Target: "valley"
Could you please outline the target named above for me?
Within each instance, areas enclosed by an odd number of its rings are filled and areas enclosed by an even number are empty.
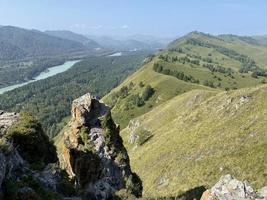
[[[37,76],[33,78],[34,79],[23,83],[9,86],[8,87],[0,88],[0,94],[2,94],[8,91],[10,91],[28,84],[36,81],[48,78],[55,75],[59,73],[61,73],[71,68],[75,63],[80,62],[78,61],[68,61],[64,63],[64,64],[56,66],[51,67],[47,69],[43,72],[42,72]]]
[[[231,181],[248,180],[254,188],[260,188],[266,185],[267,147],[266,123],[267,103],[267,48],[264,36],[253,37],[232,35],[214,35],[193,31],[169,43],[164,49],[162,43],[141,40],[137,41],[140,36],[123,39],[117,39],[105,37],[89,37],[67,31],[47,31],[41,32],[16,29],[16,38],[24,37],[15,44],[9,37],[11,27],[0,27],[0,36],[9,38],[3,42],[9,51],[0,50],[1,62],[0,75],[1,85],[0,94],[0,124],[3,137],[0,141],[0,160],[15,159],[14,155],[21,154],[21,158],[30,164],[26,175],[34,174],[37,181],[42,180],[45,167],[52,161],[57,163],[68,174],[68,178],[55,169],[61,179],[71,191],[55,189],[51,190],[39,185],[41,200],[53,196],[57,199],[63,196],[102,200],[110,198],[119,200],[126,199],[199,199],[205,190],[214,186],[220,177]],[[31,154],[32,149],[27,142],[22,142],[27,138],[36,149],[39,143],[45,152],[51,151],[53,156],[56,152],[52,143],[57,147],[57,156],[52,158],[44,156],[39,161],[37,154]],[[29,33],[32,37],[45,42],[37,45],[38,52],[22,42]],[[28,182],[12,180],[14,185],[19,188],[25,183],[28,187]],[[9,149],[12,154],[5,154],[5,148]],[[46,46],[49,41],[57,46]],[[27,169],[27,165],[22,162],[23,170]],[[10,195],[10,191],[4,190],[6,195]],[[18,149],[13,147],[13,139]],[[29,185],[35,190],[36,185]],[[15,169],[20,167],[15,163]],[[7,168],[13,169],[7,163]],[[60,184],[53,179],[54,184]],[[9,183],[3,182],[4,187]]]
[[[30,83],[26,85],[0,95],[0,109],[17,112],[26,111],[33,114],[41,121],[46,132],[51,138],[55,136],[64,124],[64,118],[69,116],[70,112],[69,108],[73,99],[78,97],[85,93],[89,92],[98,97],[102,97],[138,68],[146,57],[151,52],[141,51],[133,52],[118,57],[94,56],[86,58],[79,62],[74,61],[75,63],[70,69],[64,72],[45,79]]]

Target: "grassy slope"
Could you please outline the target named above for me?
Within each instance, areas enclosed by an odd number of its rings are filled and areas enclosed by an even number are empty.
[[[137,172],[143,181],[144,186],[145,196],[164,196],[174,195],[192,188],[203,185],[208,187],[215,183],[222,174],[230,173],[240,179],[248,179],[254,186],[259,187],[267,184],[267,156],[267,133],[266,135],[267,126],[266,122],[267,118],[267,85],[249,89],[244,89],[228,92],[210,92],[199,90],[195,90],[176,97],[168,101],[142,116],[136,119],[141,124],[133,131],[138,134],[138,130],[145,129],[151,131],[153,137],[146,143],[139,147],[135,148],[127,143],[130,129],[123,129],[122,134],[130,156],[133,170]]]
[[[135,94],[139,94],[142,89],[138,85],[141,81],[146,85],[151,85],[156,91],[152,98],[142,107],[136,107],[130,110],[124,110],[124,104],[127,103],[127,98],[122,98],[118,100],[115,106],[112,111],[114,120],[122,126],[123,128],[126,127],[130,119],[134,118],[143,114],[149,111],[154,107],[174,97],[175,96],[194,89],[200,89],[213,90],[209,88],[201,85],[199,85],[185,82],[177,79],[177,78],[166,75],[159,74],[153,70],[153,61],[144,66],[139,70],[135,73],[126,79],[120,86],[116,88],[103,98],[103,101],[110,105],[113,98],[113,94],[120,90],[121,87],[126,86],[133,82],[135,86],[131,92],[131,93]]]
[[[254,58],[256,62],[260,64],[261,66],[262,67],[266,69],[267,67],[267,56],[266,58],[267,50],[267,37],[265,36],[259,36],[251,37],[251,38],[256,40],[260,45],[255,45],[246,43],[245,41],[239,40],[236,36],[232,36],[232,37],[228,36],[224,36],[226,37],[222,37],[227,41],[229,41],[229,37],[231,37],[230,42],[231,43],[227,45],[228,49],[229,47],[235,50],[244,54],[249,55]]]
[[[267,50],[266,46],[264,46],[264,41],[259,40],[258,42],[263,44],[262,46],[257,45],[253,45],[241,40],[236,36],[228,36],[228,35],[216,37],[201,33],[193,32],[185,36],[187,38],[194,38],[203,40],[216,45],[225,47],[231,49],[232,49],[242,54],[248,55],[254,59],[261,67],[266,68],[267,68],[267,59],[266,54],[267,56]],[[173,45],[177,45],[177,43],[173,43]],[[178,41],[175,42],[179,42],[179,39]]]
[[[241,179],[247,179],[257,187],[266,185],[266,167],[267,163],[266,150],[267,140],[265,131],[267,127],[266,122],[267,105],[265,100],[267,96],[267,86],[258,86],[263,78],[253,79],[250,74],[243,74],[244,78],[238,73],[241,63],[211,48],[207,48],[185,44],[182,38],[173,43],[174,47],[181,46],[188,51],[183,55],[165,50],[161,51],[154,59],[128,78],[120,85],[103,98],[106,103],[114,105],[114,94],[124,86],[129,86],[132,81],[135,86],[130,90],[130,94],[139,94],[143,90],[137,85],[142,81],[146,85],[150,84],[156,92],[143,107],[135,107],[129,110],[125,110],[123,105],[127,103],[127,98],[120,98],[116,101],[112,111],[115,121],[123,126],[122,136],[129,152],[132,167],[141,177],[144,183],[145,196],[173,196],[177,194],[202,185],[209,187],[216,182],[222,174],[230,173]],[[153,70],[153,64],[159,60],[159,55],[178,56],[183,56],[187,53],[207,58],[212,53],[212,58],[217,64],[234,70],[234,79],[217,72],[213,74],[207,69],[197,65],[174,63],[162,61],[165,67],[183,72],[188,75],[192,75],[201,81],[206,80],[216,81],[215,75],[221,78],[222,87],[214,89],[198,84],[182,81],[174,77],[158,73]],[[245,54],[253,58],[259,66],[264,68],[267,61],[262,55],[267,55],[266,48],[249,44],[237,39],[230,42],[226,38],[220,39],[199,34],[192,33],[190,37],[197,38],[208,41],[213,44],[235,50],[241,54]],[[153,136],[146,144],[136,148],[128,143],[130,129],[125,128],[130,120],[134,119],[141,124],[135,131],[138,135],[143,129],[151,131]],[[225,92],[224,87],[235,88],[244,88],[236,91]],[[250,96],[249,102],[242,103],[243,97]],[[250,85],[256,88],[249,89]]]
[[[213,48],[202,47],[186,43],[186,39],[191,38],[199,39],[203,41],[207,41],[212,44],[229,48],[233,50],[235,46],[241,45],[245,48],[239,48],[239,50],[248,48],[252,55],[257,55],[258,50],[254,52],[255,48],[262,48],[265,56],[267,53],[267,48],[254,46],[243,42],[236,39],[234,42],[200,33],[193,32],[188,35],[177,40],[169,45],[169,49],[166,49],[158,53],[154,59],[124,81],[120,86],[116,88],[102,99],[109,105],[114,105],[114,94],[124,86],[128,86],[132,82],[136,85],[141,82],[151,85],[156,91],[155,95],[147,102],[145,106],[132,108],[134,109],[127,110],[123,108],[129,99],[125,98],[120,98],[115,104],[113,111],[114,118],[123,128],[126,127],[130,119],[134,118],[143,114],[160,104],[176,96],[193,89],[205,89],[212,90],[214,89],[203,86],[203,82],[206,80],[213,82],[215,86],[222,85],[215,90],[225,90],[225,88],[241,88],[259,85],[262,80],[266,80],[266,78],[252,78],[250,73],[244,74],[237,73],[241,65],[240,62],[224,55]],[[230,77],[218,72],[213,73],[206,68],[202,67],[202,64],[209,64],[200,59],[200,66],[191,63],[167,62],[159,59],[159,55],[167,55],[170,57],[183,57],[189,54],[195,56],[200,56],[203,58],[212,58],[214,66],[220,65],[220,66],[233,69],[233,78]],[[153,69],[153,63],[158,62],[165,66],[165,68],[178,71],[183,72],[187,75],[191,75],[200,81],[200,84],[194,84],[180,80],[174,77],[157,73]],[[180,47],[185,51],[181,53],[168,50],[174,47]],[[141,90],[140,88],[136,87],[129,93],[134,94],[140,94]],[[242,54],[243,51],[237,51]],[[124,115],[126,111],[128,115]]]

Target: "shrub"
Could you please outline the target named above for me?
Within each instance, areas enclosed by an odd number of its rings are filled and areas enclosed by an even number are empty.
[[[138,133],[139,137],[137,141],[137,144],[141,146],[142,145],[145,143],[153,136],[151,132],[147,130],[141,130],[139,134]]]
[[[42,128],[40,123],[32,116],[26,113],[21,113],[19,122],[10,128],[7,134],[7,138],[13,140],[14,146],[18,148],[20,155],[32,165],[37,165],[38,167],[42,163],[46,164],[56,162],[57,160],[56,148],[49,140],[48,136],[44,132]]]
[[[141,87],[141,88],[145,86],[143,82],[141,82],[143,81],[139,82],[139,87]]]
[[[258,78],[257,72],[253,72],[251,75],[251,77],[256,78]]]
[[[146,101],[154,94],[155,90],[149,85],[147,85],[144,90],[141,96],[141,98],[145,101]]]

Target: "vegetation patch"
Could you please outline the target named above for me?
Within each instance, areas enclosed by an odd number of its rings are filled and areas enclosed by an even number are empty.
[[[56,148],[49,140],[48,136],[44,132],[40,123],[34,117],[27,113],[21,113],[19,122],[11,127],[8,131],[7,138],[13,141],[15,147],[17,147],[20,154],[23,158],[31,164],[33,168],[37,168],[38,169],[44,167],[45,164],[56,162],[57,160]]]

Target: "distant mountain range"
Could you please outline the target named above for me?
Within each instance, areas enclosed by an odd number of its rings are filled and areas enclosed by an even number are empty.
[[[124,37],[115,36],[109,37],[111,36],[89,36],[91,35],[87,36],[87,37],[95,41],[105,48],[109,49],[120,50],[142,50],[146,49],[147,50],[164,48],[171,40],[165,39],[160,39],[152,36],[144,35],[136,35]]]
[[[90,36],[86,36],[65,30],[52,30],[43,32],[36,30],[30,30],[12,26],[0,26],[0,60],[15,60],[35,57],[45,57],[63,55],[73,54],[77,53],[96,52],[100,50],[126,51],[137,50],[154,50],[165,47],[169,41],[164,39],[159,39],[152,36],[142,35],[137,35],[125,37]]]
[[[8,26],[2,26],[0,29],[0,42],[1,46],[0,49],[0,60],[11,60],[22,59],[28,57],[51,56],[74,53],[79,52],[85,52],[91,49],[78,42],[73,40],[69,40],[51,36],[45,33],[39,31],[33,30],[29,30],[16,27]]]
[[[89,48],[101,48],[101,47],[98,43],[93,40],[90,39],[83,35],[79,34],[69,31],[64,30],[61,30],[57,31],[45,31],[46,34],[57,37],[64,39],[66,39],[74,41],[81,43]]]

